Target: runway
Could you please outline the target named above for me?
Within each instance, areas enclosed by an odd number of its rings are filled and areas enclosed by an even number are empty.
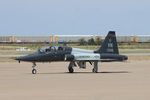
[[[150,66],[150,61],[130,61],[126,63],[99,63],[99,73],[91,73],[92,67],[89,63],[87,69],[83,69],[75,68],[75,73],[71,74],[67,71],[68,62],[48,63],[38,63],[37,66],[38,74],[35,75],[31,74],[32,67],[32,63],[24,63],[24,62],[20,64],[15,62],[0,63],[0,100],[150,100],[150,69],[149,64]]]

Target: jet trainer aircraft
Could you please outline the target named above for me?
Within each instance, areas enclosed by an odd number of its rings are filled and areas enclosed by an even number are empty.
[[[108,62],[123,61],[128,60],[128,57],[124,55],[120,55],[118,49],[115,32],[114,31],[110,31],[106,37],[102,45],[99,49],[94,51],[95,50],[88,50],[76,48],[69,47],[63,46],[49,46],[41,48],[35,52],[26,56],[24,56],[16,58],[19,62],[22,61],[32,62],[33,64],[32,68],[33,66],[32,74],[36,74],[36,72],[37,72],[35,68],[36,66],[36,62],[51,62],[62,61],[66,61],[70,62],[68,69],[70,73],[73,73],[74,71],[73,67],[78,66],[80,67],[78,68],[86,68],[86,63],[89,62],[92,66],[93,64],[93,70],[91,71],[97,73],[98,71],[98,62]]]

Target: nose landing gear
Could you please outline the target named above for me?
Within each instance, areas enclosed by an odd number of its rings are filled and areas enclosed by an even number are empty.
[[[69,72],[69,73],[73,73],[74,71],[74,70],[72,67],[68,68]]]
[[[35,70],[34,68],[32,71],[32,74],[36,74],[37,72],[36,68]]]
[[[37,63],[33,62],[33,67],[32,65],[33,71],[32,69],[32,74],[36,74],[37,72],[36,68],[35,70],[36,64]]]

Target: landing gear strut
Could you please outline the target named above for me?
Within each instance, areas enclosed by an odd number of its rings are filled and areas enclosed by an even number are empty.
[[[98,71],[98,61],[94,61],[94,69],[93,67],[92,72],[97,73]]]
[[[33,67],[32,65],[33,71],[32,69],[32,74],[36,74],[37,72],[36,68],[35,70],[36,64],[37,63],[33,62]]]
[[[69,73],[73,73],[74,71],[73,67],[74,63],[75,62],[70,62],[69,66],[68,67]]]

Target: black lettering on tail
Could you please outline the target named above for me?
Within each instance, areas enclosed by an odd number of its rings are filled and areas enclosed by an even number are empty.
[[[95,53],[105,54],[103,53],[112,54],[119,54],[117,42],[115,32],[114,31],[110,31],[106,37],[103,43],[102,42],[102,46],[98,49],[100,50],[95,51]]]

